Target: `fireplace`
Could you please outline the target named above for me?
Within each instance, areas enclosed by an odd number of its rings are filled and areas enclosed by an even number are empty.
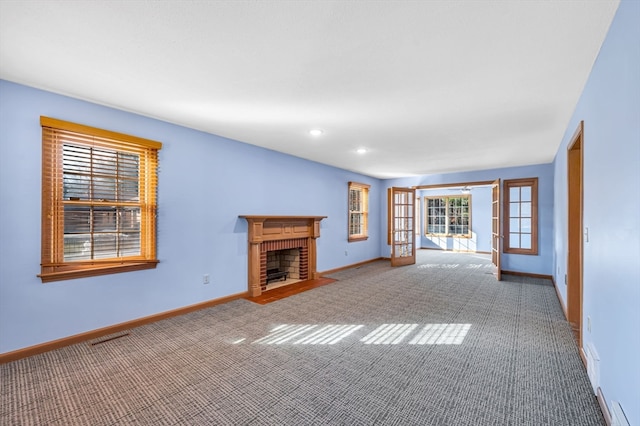
[[[248,241],[249,245],[248,260],[248,278],[249,292],[252,297],[259,296],[264,291],[283,285],[287,285],[319,277],[316,268],[316,240],[320,235],[320,221],[327,216],[252,216],[246,215],[242,217],[248,221]]]

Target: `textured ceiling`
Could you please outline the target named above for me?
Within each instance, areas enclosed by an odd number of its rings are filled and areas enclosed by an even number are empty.
[[[128,1],[1,1],[0,6],[0,78],[130,111],[327,164],[383,178],[551,162],[618,6],[618,0],[496,1]],[[316,138],[307,133],[313,127],[325,131]],[[355,153],[361,147],[368,149],[366,154]]]

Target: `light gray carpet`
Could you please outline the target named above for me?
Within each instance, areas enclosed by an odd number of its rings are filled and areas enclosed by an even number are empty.
[[[494,280],[489,259],[483,255],[446,253],[420,250],[417,265],[393,269],[384,261],[334,274],[335,283],[263,306],[244,299],[130,330],[131,335],[98,345],[80,344],[0,366],[0,425],[544,425],[604,425],[570,330],[550,281],[509,276],[502,283]]]

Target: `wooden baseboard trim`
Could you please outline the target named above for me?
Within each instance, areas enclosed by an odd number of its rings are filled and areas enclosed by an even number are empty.
[[[376,258],[341,267],[325,271],[319,272],[319,276],[323,276],[331,274],[345,270],[355,268],[381,260],[385,260],[385,258],[381,257],[377,257],[379,258]]]
[[[596,397],[598,402],[607,426],[611,426],[612,424],[611,416],[607,405],[606,400],[600,387],[599,386],[597,390]]]
[[[551,281],[553,281],[553,277],[551,275],[539,274],[525,272],[521,272],[505,270],[501,270],[501,274],[505,274],[517,276],[521,276],[534,278],[547,279]]]
[[[149,316],[82,333],[59,339],[47,342],[6,353],[0,354],[0,364],[6,363],[64,347],[98,338],[158,321],[185,314],[235,300],[247,297],[250,293],[244,292],[224,297],[159,313]]]

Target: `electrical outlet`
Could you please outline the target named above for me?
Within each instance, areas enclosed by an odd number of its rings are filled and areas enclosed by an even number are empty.
[[[348,252],[346,249],[344,253],[346,257],[347,255],[348,257]]]
[[[209,284],[210,282],[210,275],[208,274],[204,274],[203,277],[203,284]]]
[[[567,274],[565,274],[564,277],[564,281],[565,287],[568,283],[568,281]]]
[[[591,332],[591,320],[590,316],[587,316],[587,329],[590,334]]]

